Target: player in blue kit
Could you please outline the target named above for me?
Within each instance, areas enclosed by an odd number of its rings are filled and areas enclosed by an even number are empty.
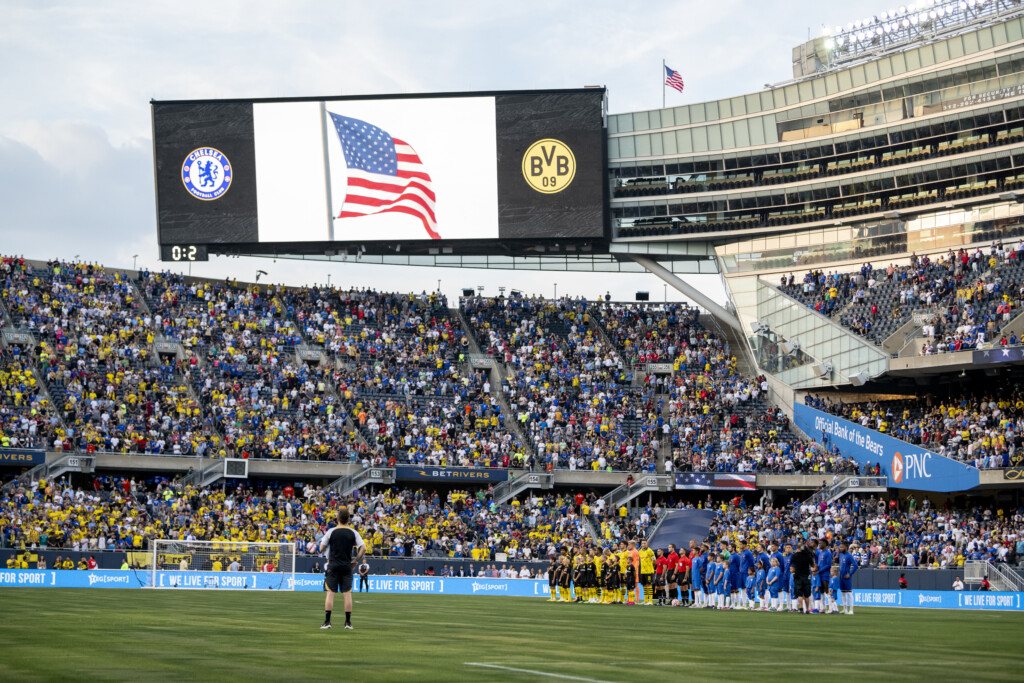
[[[840,568],[837,566],[833,566],[829,581],[829,601],[827,613],[832,614],[834,613],[839,614],[838,604],[840,597]]]
[[[833,563],[833,555],[828,546],[826,541],[822,540],[819,544],[816,554],[816,564],[817,564],[820,583],[823,587],[827,587],[830,576]]]
[[[729,607],[739,607],[741,603],[741,591],[743,587],[743,577],[740,572],[741,566],[741,559],[739,553],[731,542],[728,546],[729,555],[728,560]]]
[[[694,601],[691,607],[700,608],[705,606],[704,601],[705,594],[703,588],[703,574],[705,563],[704,548],[698,549],[698,554],[692,559],[691,566],[691,580],[694,597]]]
[[[707,563],[705,571],[705,590],[708,607],[717,608],[717,577],[719,569],[717,553],[709,551],[707,558]]]
[[[764,545],[758,544],[756,549],[757,553],[755,559],[755,565],[760,561],[766,573],[770,566],[770,557]]]
[[[748,569],[745,581],[745,594],[747,605],[747,609],[754,610],[756,578],[754,570],[752,567]]]
[[[729,571],[728,558],[721,554],[719,556],[719,568],[718,597],[720,609],[730,609],[728,602],[730,597],[731,585],[731,579],[729,575]]]
[[[713,608],[718,608],[718,583],[720,568],[717,554],[710,552],[708,554],[708,563],[705,571],[706,577],[705,581],[706,585],[707,601],[707,606]]]
[[[780,596],[783,585],[781,579],[785,577],[786,568],[785,568],[783,560],[783,555],[777,543],[773,542],[769,544],[769,557],[776,560],[780,569]]]
[[[840,544],[839,567],[839,581],[844,613],[852,615],[854,611],[852,589],[853,591],[852,578],[858,567],[857,562],[846,543]]]
[[[779,596],[783,578],[781,568],[777,559],[773,556],[770,560],[771,566],[768,572],[766,582],[768,595],[770,602],[770,611],[779,611]]]
[[[708,600],[713,608],[718,609],[720,601],[724,602],[723,596],[719,595],[718,589],[719,583],[722,579],[725,569],[717,553],[707,553],[711,560],[711,565],[708,570]]]
[[[714,606],[719,609],[725,609],[726,605],[726,599],[729,595],[728,574],[728,567],[727,558],[722,554],[716,554],[713,576],[708,581],[714,584]]]
[[[816,566],[813,566],[810,576],[812,605],[811,613],[816,614],[821,613],[821,600],[822,596],[821,591],[822,586],[821,581],[821,576],[816,569]]]
[[[749,570],[755,568],[755,560],[754,556],[746,542],[740,540],[739,545],[740,567],[740,575],[745,580],[749,573]]]
[[[780,597],[781,607],[791,611],[795,609],[792,596],[792,586],[793,576],[790,570],[790,561],[793,551],[791,544],[786,544],[779,560],[782,577],[780,589]]]
[[[757,599],[762,610],[767,609],[766,598],[765,600],[766,584],[766,577],[767,573],[764,565],[761,560],[757,560],[756,569],[756,591]]]

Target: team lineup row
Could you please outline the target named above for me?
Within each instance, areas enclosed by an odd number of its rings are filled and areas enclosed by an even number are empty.
[[[551,563],[548,573],[551,602],[685,606],[704,608],[853,614],[852,579],[858,565],[846,543],[837,543],[835,557],[828,543],[810,538],[781,548],[776,544],[749,544],[744,541],[700,544],[691,540],[689,551],[678,552],[674,544],[652,551],[647,540],[622,542],[602,549],[587,545],[564,549]]]

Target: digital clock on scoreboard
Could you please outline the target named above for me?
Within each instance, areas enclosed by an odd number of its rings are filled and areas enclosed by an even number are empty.
[[[208,261],[208,250],[207,245],[194,245],[184,244],[166,245],[161,245],[161,261],[181,262],[202,261]]]

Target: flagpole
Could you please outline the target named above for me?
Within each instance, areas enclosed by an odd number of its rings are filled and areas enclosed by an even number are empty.
[[[663,60],[663,67],[661,71],[661,75],[663,94],[663,104],[662,108],[664,109],[666,105],[666,95],[665,91],[666,79],[665,75],[666,73],[666,66],[664,58]]]

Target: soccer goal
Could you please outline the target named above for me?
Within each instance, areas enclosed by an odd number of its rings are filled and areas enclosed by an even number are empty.
[[[279,543],[232,541],[186,541],[159,539],[153,542],[151,553],[151,588],[215,589],[238,590],[246,589],[267,590],[294,590],[295,581],[296,548],[294,543]]]

